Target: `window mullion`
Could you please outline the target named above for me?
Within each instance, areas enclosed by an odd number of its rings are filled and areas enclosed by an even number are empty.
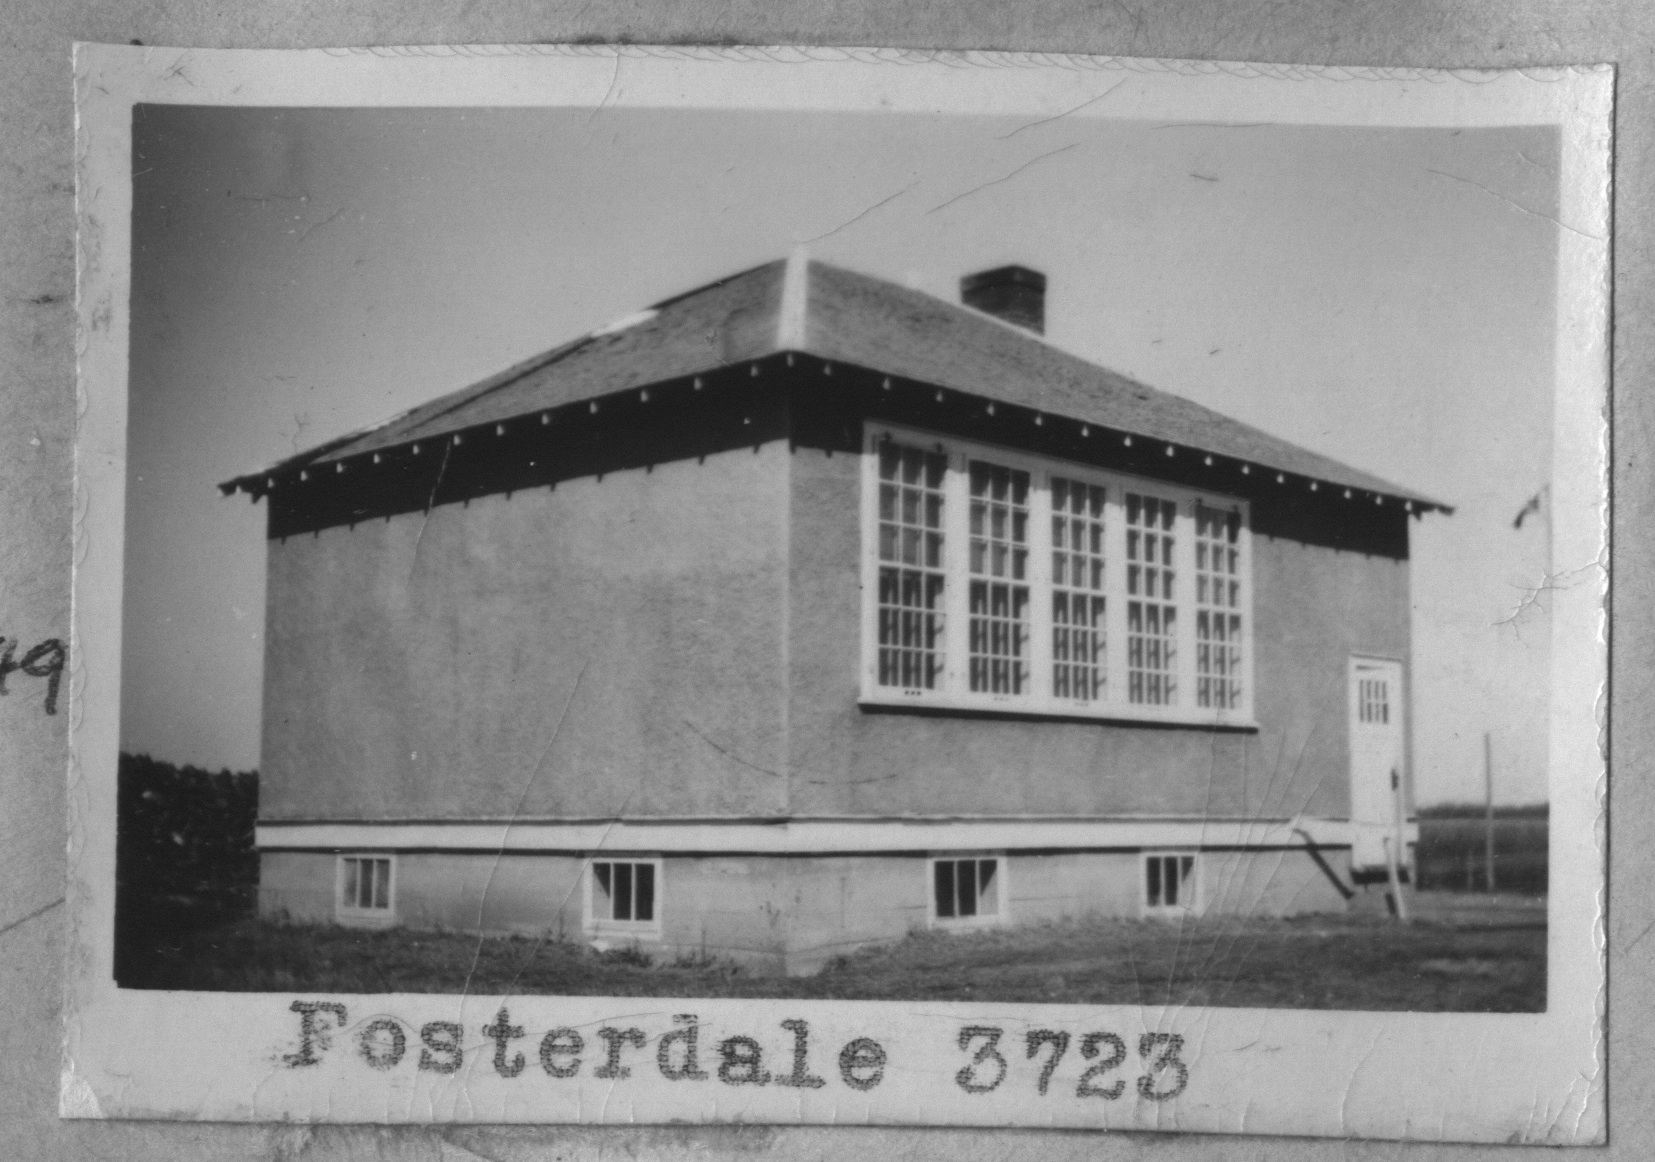
[[[1176,611],[1176,630],[1175,639],[1177,654],[1174,671],[1177,684],[1171,706],[1180,710],[1194,710],[1197,706],[1196,692],[1197,614],[1195,568],[1196,523],[1194,517],[1194,500],[1184,497],[1179,499],[1175,515],[1173,556],[1175,573],[1173,595]]]
[[[944,548],[945,576],[944,591],[946,656],[944,676],[944,692],[952,696],[969,692],[969,480],[967,459],[963,453],[950,450],[948,455],[949,467],[944,479]]]
[[[1241,527],[1238,539],[1238,574],[1241,596],[1239,612],[1242,620],[1241,649],[1241,698],[1237,711],[1248,721],[1252,721],[1254,713],[1254,632],[1252,535],[1250,521],[1250,505],[1241,505]]]
[[[1038,702],[1048,701],[1053,697],[1052,532],[1051,478],[1048,472],[1031,473],[1029,505],[1029,565],[1030,611],[1029,624],[1030,698]]]
[[[1126,552],[1124,490],[1119,480],[1110,480],[1106,497],[1104,526],[1106,595],[1105,620],[1106,629],[1105,654],[1107,680],[1106,703],[1120,705],[1128,704]]]
[[[879,534],[879,502],[878,435],[870,429],[866,435],[861,466],[861,573],[863,597],[860,633],[862,648],[862,691],[865,698],[878,693],[879,625],[880,593],[879,584],[880,568],[878,542]]]

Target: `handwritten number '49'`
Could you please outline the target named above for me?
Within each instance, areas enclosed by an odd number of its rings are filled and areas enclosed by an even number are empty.
[[[47,679],[43,708],[46,714],[54,715],[56,711],[61,678],[67,663],[67,649],[61,640],[53,638],[43,641],[25,653],[20,661],[15,660],[15,652],[21,645],[21,640],[0,636],[0,696],[7,694],[6,679],[11,673],[19,671],[30,677]]]

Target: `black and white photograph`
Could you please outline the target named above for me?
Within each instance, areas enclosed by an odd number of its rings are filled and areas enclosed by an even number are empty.
[[[483,75],[491,61],[311,60],[320,82],[233,96],[238,64],[98,55],[133,93],[105,172],[129,177],[130,266],[82,305],[116,375],[84,361],[83,500],[106,532],[78,573],[77,633],[93,640],[77,761],[92,778],[84,939],[98,944],[92,987],[131,1037],[174,1014],[255,1012],[245,1060],[200,1094],[201,1116],[309,1120],[825,1120],[1231,1129],[1260,1044],[1319,1043],[1282,1069],[1305,1077],[1347,1052],[1338,1094],[1270,1100],[1261,1130],[1555,1142],[1591,1139],[1602,1093],[1567,1082],[1533,1113],[1542,1081],[1524,1076],[1387,1104],[1432,1038],[1558,1046],[1544,1076],[1580,1077],[1597,1045],[1595,899],[1602,882],[1595,702],[1602,675],[1602,320],[1604,75],[1327,78],[1086,63],[815,59],[687,59],[600,49],[502,58],[495,90],[418,79]],[[141,1116],[162,1099],[80,1082],[66,1072],[65,1109]],[[115,1032],[82,1038],[94,1073]],[[1370,1091],[1356,1058],[1385,1043]]]

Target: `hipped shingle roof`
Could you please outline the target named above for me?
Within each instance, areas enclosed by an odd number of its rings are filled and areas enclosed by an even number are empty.
[[[691,291],[516,365],[463,390],[439,398],[368,430],[343,437],[220,487],[260,492],[266,477],[454,433],[673,379],[716,371],[731,364],[791,351],[1205,452],[1335,485],[1412,501],[1416,506],[1451,511],[1448,506],[1174,395],[1081,359],[997,318],[876,278],[798,256],[757,267]],[[831,378],[818,389],[833,391]]]

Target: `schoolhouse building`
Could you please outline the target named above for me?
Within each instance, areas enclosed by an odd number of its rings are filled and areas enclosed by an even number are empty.
[[[1410,521],[1445,505],[1068,354],[1042,339],[1047,280],[1017,265],[965,277],[959,304],[795,254],[665,301],[427,405],[221,486],[268,500],[268,598],[260,801],[261,909],[300,920],[524,932],[728,957],[794,973],[904,933],[1081,918],[1338,911],[1376,898],[1394,856],[1405,875],[1413,841],[1408,706]]]

